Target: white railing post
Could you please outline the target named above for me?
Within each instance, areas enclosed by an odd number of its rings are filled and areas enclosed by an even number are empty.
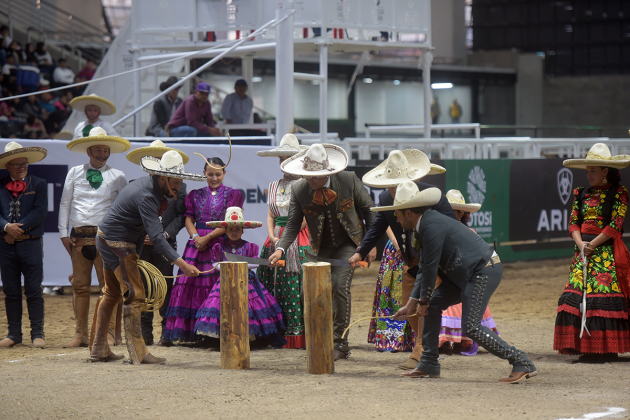
[[[430,109],[431,105],[431,74],[430,76],[431,69],[431,65],[433,58],[433,53],[429,50],[425,50],[422,56],[423,80],[424,102],[424,138],[431,139],[431,126],[432,122]]]
[[[293,97],[294,93],[294,50],[293,27],[293,11],[288,9],[278,9],[276,12],[276,22],[286,17],[284,21],[278,24],[276,28],[276,49],[275,53],[276,61],[275,65],[276,71],[276,140],[274,144],[278,144],[283,136],[288,133],[292,133],[294,129]]]

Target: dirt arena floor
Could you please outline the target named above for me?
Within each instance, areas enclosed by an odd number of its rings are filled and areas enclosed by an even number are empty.
[[[610,414],[613,407],[627,410],[605,418],[630,418],[630,354],[615,363],[596,365],[572,363],[577,357],[558,356],[552,349],[556,305],[567,279],[569,259],[506,264],[503,282],[491,300],[490,307],[502,337],[527,352],[537,366],[539,375],[516,386],[499,384],[497,380],[510,374],[509,364],[483,351],[474,357],[446,356],[442,363],[442,377],[437,379],[402,379],[396,365],[407,358],[408,353],[378,353],[366,341],[368,321],[350,331],[351,359],[337,362],[333,375],[310,375],[306,373],[305,350],[260,350],[251,352],[251,369],[246,371],[221,371],[219,351],[181,347],[150,348],[153,354],[168,358],[165,365],[136,367],[118,362],[105,364],[87,364],[88,349],[63,349],[62,345],[73,336],[74,324],[70,296],[46,296],[45,329],[48,349],[33,349],[30,342],[0,351],[0,419],[98,418],[177,419],[308,419],[312,418],[363,419],[375,418],[542,419],[597,418],[596,412]],[[370,315],[378,266],[366,270],[357,270],[353,284],[353,319]],[[4,299],[0,303],[0,331],[5,335]],[[28,317],[24,313],[24,333],[29,338]],[[116,353],[124,353],[125,347],[114,347]]]

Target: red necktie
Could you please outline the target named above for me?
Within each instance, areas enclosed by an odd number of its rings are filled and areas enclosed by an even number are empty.
[[[22,181],[16,181],[14,180],[7,183],[6,186],[7,189],[12,192],[15,197],[18,197],[19,194],[25,191],[26,187],[26,182]]]
[[[169,205],[168,201],[166,198],[162,198],[161,202],[160,203],[160,209],[158,213],[160,217],[164,211],[168,209]]]
[[[327,205],[333,202],[337,198],[337,194],[331,189],[323,187],[315,191],[313,198],[313,202],[317,205],[321,206],[323,205]]]

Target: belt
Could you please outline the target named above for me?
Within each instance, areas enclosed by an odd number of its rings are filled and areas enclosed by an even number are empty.
[[[76,237],[92,237],[96,236],[98,228],[97,226],[82,226],[80,227],[73,227],[71,231],[71,236]]]
[[[124,241],[110,241],[105,239],[104,236],[106,236],[102,231],[98,230],[98,235],[97,237],[100,242],[104,244],[110,248],[119,249],[134,249],[135,251],[136,245],[137,244],[133,243]]]
[[[496,255],[492,257],[484,267],[485,268],[492,265],[501,263],[501,261],[499,257],[499,255]]]
[[[202,221],[199,221],[195,223],[196,230],[197,229],[213,229],[215,228],[211,228],[206,225],[206,222]]]
[[[38,239],[41,237],[37,236],[33,236],[25,234],[21,234],[23,235],[19,235],[14,241],[16,242],[31,239]]]

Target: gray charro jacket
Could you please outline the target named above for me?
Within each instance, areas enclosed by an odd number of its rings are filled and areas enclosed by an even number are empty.
[[[434,289],[439,267],[443,271],[449,281],[464,289],[474,272],[484,267],[492,255],[493,248],[488,244],[473,231],[462,223],[434,210],[426,210],[423,215],[419,226],[418,237],[422,247],[422,260],[411,297],[417,299],[421,298],[426,301],[430,300]]]

